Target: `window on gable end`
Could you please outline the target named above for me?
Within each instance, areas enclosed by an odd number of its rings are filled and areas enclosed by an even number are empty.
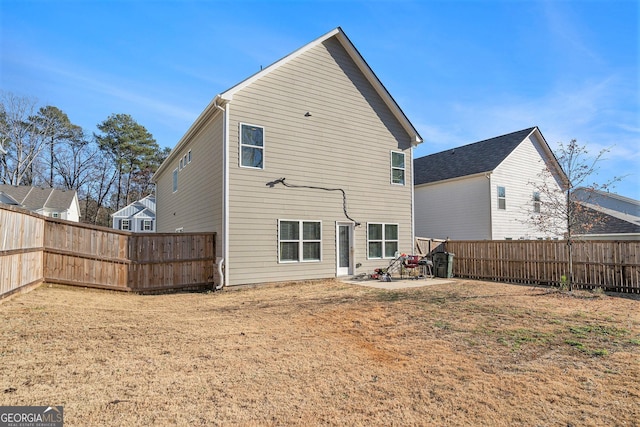
[[[264,127],[246,124],[240,124],[240,166],[244,167],[260,169],[264,169]]]
[[[391,152],[391,181],[393,184],[404,185],[405,183],[405,154],[401,152]]]
[[[541,205],[540,194],[539,192],[534,192],[533,195],[533,211],[536,213],[540,213],[541,209]]]
[[[506,191],[505,187],[501,186],[497,186],[498,205],[498,209],[501,210],[506,210]]]

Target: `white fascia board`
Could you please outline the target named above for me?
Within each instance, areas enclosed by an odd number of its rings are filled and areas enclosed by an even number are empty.
[[[224,101],[231,101],[235,93],[241,90],[283,65],[289,62],[322,43],[328,39],[335,36],[364,75],[385,103],[392,113],[412,139],[411,143],[413,147],[424,141],[410,122],[406,116],[356,48],[339,26],[333,30],[286,56],[248,78],[219,95]]]
[[[534,129],[527,137],[530,137],[530,135],[535,133],[537,138],[541,143],[542,147],[544,151],[547,155],[547,159],[545,159],[545,163],[547,161],[551,162],[551,166],[547,163],[548,166],[553,168],[557,172],[559,177],[565,184],[568,182],[568,178],[556,158],[555,155],[546,141],[546,140],[537,126]]]
[[[249,77],[219,95],[224,100],[229,101],[233,99],[233,95],[268,74],[272,71],[287,63],[320,44],[331,37],[341,32],[341,29],[338,27],[315,40],[300,48]]]
[[[172,150],[168,157],[163,162],[154,174],[151,179],[154,184],[157,183],[158,176],[175,160],[176,153],[180,151],[202,127],[210,117],[213,117],[219,110],[215,106],[224,104],[226,101],[221,100],[220,95],[216,95],[194,122]]]

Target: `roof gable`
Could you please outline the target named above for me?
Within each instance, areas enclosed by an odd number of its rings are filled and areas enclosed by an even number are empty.
[[[416,145],[424,141],[393,98],[340,27],[336,28],[284,57],[228,89],[215,96],[209,104],[194,122],[174,148],[169,156],[156,171],[152,179],[155,183],[158,177],[174,160],[175,153],[180,151],[183,147],[204,123],[216,114],[220,114],[224,105],[232,101],[235,94],[248,86],[317,46],[332,38],[336,39],[343,47],[355,64],[383,101],[386,106],[410,137],[411,145]]]
[[[233,99],[234,94],[278,68],[333,37],[337,39],[363,74],[379,95],[396,118],[411,137],[413,146],[421,143],[423,140],[394,99],[381,82],[356,48],[340,27],[338,27],[331,31],[293,52],[265,68],[215,97],[225,101],[229,101]]]
[[[417,185],[430,183],[479,174],[492,172],[528,137],[537,130],[536,126],[511,133],[425,156],[414,160],[414,184]],[[556,169],[561,170],[543,137],[540,143],[553,161]]]
[[[112,217],[129,218],[137,215],[144,211],[147,211],[147,215],[155,216],[155,209],[156,205],[155,200],[155,196],[149,195],[141,199],[135,201],[115,212],[111,214]]]

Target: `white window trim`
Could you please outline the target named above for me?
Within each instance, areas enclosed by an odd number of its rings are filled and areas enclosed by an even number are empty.
[[[122,219],[121,222],[121,230],[126,231],[131,231],[131,223],[130,219]],[[126,223],[126,228],[125,226]]]
[[[192,160],[192,156],[191,151],[190,149],[187,154],[187,160],[188,164],[190,164]]]
[[[283,219],[278,219],[277,228],[277,239],[278,263],[281,264],[316,263],[322,262],[323,247],[322,242],[323,232],[322,221],[320,220]],[[280,240],[280,226],[281,222],[299,222],[299,240]],[[290,260],[281,260],[280,245],[281,242],[298,242],[298,261]],[[320,240],[303,240],[303,223],[320,223]],[[320,243],[320,259],[304,260],[303,257],[304,242],[311,243],[315,242]]]
[[[143,222],[143,231],[153,231],[153,220],[149,219],[144,219]],[[147,224],[148,226],[150,228],[147,228]]]
[[[266,167],[266,159],[265,155],[266,149],[266,131],[265,126],[250,124],[251,123],[240,122],[238,130],[238,141],[239,145],[238,152],[238,157],[239,167],[244,168],[258,170],[264,170]],[[242,163],[242,148],[244,145],[242,142],[242,126],[256,127],[262,129],[263,143],[262,147],[260,147],[249,145],[245,145],[248,147],[256,148],[262,150],[262,167],[244,166]]]
[[[404,152],[398,151],[391,151],[390,154],[390,181],[392,185],[396,185],[403,186],[406,184],[406,155]],[[397,154],[401,154],[403,157],[403,166],[402,168],[394,167],[393,164],[393,157],[394,153]],[[393,171],[395,170],[402,170],[403,172],[403,182],[401,183],[394,182],[393,177]]]
[[[497,209],[500,210],[506,210],[506,187],[504,186],[500,186],[500,185],[496,187],[497,203]],[[500,194],[500,188],[503,188],[504,190],[504,197],[501,197]],[[501,208],[500,205],[500,200],[504,200],[504,208]]]
[[[395,256],[385,256],[385,244],[388,240],[389,242],[393,241],[397,242],[398,250],[400,246],[400,233],[399,229],[400,229],[399,223],[370,222],[371,223],[367,223],[367,239],[366,243],[367,251],[367,259],[393,259]],[[382,225],[382,240],[370,240],[369,235],[369,225]],[[371,257],[369,250],[369,246],[370,242],[382,242],[382,257]],[[386,234],[385,227],[385,226],[389,225],[394,225],[397,227],[398,237],[397,239],[386,239],[385,232]]]
[[[173,193],[177,192],[178,190],[178,168],[175,168],[172,174],[172,185]]]
[[[532,198],[533,204],[533,212],[536,213],[540,213],[541,211],[541,205],[540,192],[533,192]]]

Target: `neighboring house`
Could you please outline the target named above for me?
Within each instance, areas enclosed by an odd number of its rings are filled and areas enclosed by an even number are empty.
[[[78,222],[80,217],[80,211],[76,190],[61,190],[50,188],[43,188],[27,186],[16,186],[0,184],[0,203],[18,206],[45,216]]]
[[[112,226],[114,229],[134,232],[155,232],[156,226],[156,205],[155,196],[149,195],[139,200],[134,202],[112,214]]]
[[[640,240],[640,201],[607,192],[582,188],[578,188],[572,193],[573,201],[580,204],[583,208],[579,211],[582,215],[583,231],[576,234],[577,238],[592,240]]]
[[[553,173],[553,181],[549,184],[560,191],[566,177],[537,126],[415,159],[414,164],[415,208],[415,225],[417,237],[462,240],[485,240],[562,238],[562,235],[554,236],[543,235],[528,223],[528,218],[538,213],[544,204],[539,191],[534,190],[544,181],[541,174],[546,168]]]
[[[342,30],[336,28],[215,97],[193,124],[155,174],[158,232],[216,232],[217,257],[224,265],[224,284],[229,285],[324,278],[371,272],[376,268],[386,267],[397,252],[411,252],[413,247],[412,186],[412,147],[422,142],[421,137]]]

